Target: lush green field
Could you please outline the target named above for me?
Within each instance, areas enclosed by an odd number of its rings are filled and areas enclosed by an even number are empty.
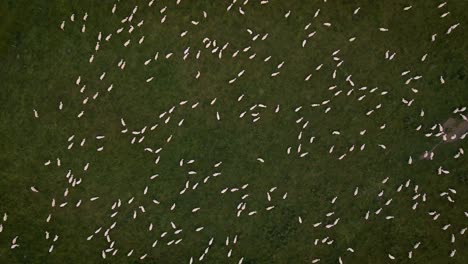
[[[294,263],[357,263],[468,263],[468,234],[462,230],[468,226],[468,164],[462,148],[468,151],[466,139],[439,145],[432,160],[421,160],[420,156],[442,141],[438,126],[451,117],[461,121],[468,105],[467,48],[468,0],[453,0],[439,8],[440,1],[412,0],[373,0],[283,1],[237,0],[229,11],[230,1],[157,0],[149,7],[149,1],[2,0],[0,8],[0,263],[191,263],[240,263]]]

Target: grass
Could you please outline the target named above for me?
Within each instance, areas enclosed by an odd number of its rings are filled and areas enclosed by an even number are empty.
[[[433,161],[419,161],[416,157],[438,143],[439,139],[425,137],[431,126],[456,116],[451,111],[468,103],[466,71],[467,52],[466,1],[452,1],[439,10],[433,1],[271,1],[267,6],[251,0],[244,8],[244,17],[238,11],[241,1],[228,13],[226,1],[156,1],[152,7],[147,6],[148,1],[121,1],[112,16],[113,1],[20,1],[0,3],[0,148],[0,214],[9,213],[0,236],[0,262],[5,263],[188,263],[191,256],[198,260],[213,236],[215,241],[203,261],[207,263],[236,263],[244,256],[244,263],[309,263],[317,257],[324,263],[337,263],[340,256],[345,263],[391,263],[388,253],[396,257],[395,263],[467,263],[467,236],[458,234],[466,225],[468,168],[465,157],[452,159],[459,147],[466,148],[466,140],[439,146]],[[218,47],[230,42],[221,59],[202,43],[204,37],[217,40]],[[103,259],[100,252],[110,246],[103,234],[115,221],[117,226],[109,234],[118,252]],[[132,23],[135,29],[130,35],[121,20],[130,14],[135,5],[139,7]],[[427,197],[427,202],[420,201],[417,210],[412,210],[415,184]],[[130,144],[132,130],[139,131],[147,126],[143,143]],[[253,124],[249,108],[256,104],[265,104],[266,108],[256,108],[262,118]],[[336,66],[331,54],[338,49],[343,65],[337,69],[337,79],[331,78]],[[449,188],[457,189],[453,204],[439,195]],[[248,192],[247,208],[238,219],[236,207]],[[99,31],[105,37],[112,32],[111,41],[102,41],[98,52],[94,51]],[[160,162],[155,165],[156,154],[143,151],[145,147],[162,148]],[[70,169],[82,184],[72,187],[65,176]],[[110,219],[112,204],[119,199],[123,202],[116,217]],[[176,106],[167,125],[158,115]],[[262,36],[268,32],[268,39],[252,41],[247,28]],[[187,180],[199,187],[179,195]],[[334,239],[333,245],[314,245],[314,239]],[[220,194],[223,188],[238,188],[249,183],[245,190]],[[352,87],[345,80],[349,74],[356,85],[351,95],[345,95]],[[184,230],[178,236],[172,233],[171,221]],[[45,239],[45,231],[60,237],[55,243]],[[409,260],[406,255],[419,240],[421,245]],[[405,86],[406,79],[417,74],[424,77]],[[442,214],[436,222],[427,213],[433,209]],[[125,119],[129,132],[121,134],[120,118]],[[81,33],[84,12],[89,13],[85,33]],[[386,50],[397,53],[394,61],[385,60]],[[436,175],[439,165],[451,172],[445,176]],[[317,32],[302,49],[301,42],[313,31]],[[395,190],[409,179],[412,185],[399,192]],[[205,177],[216,172],[223,173],[204,184]],[[401,102],[401,98],[415,99],[410,108]],[[323,227],[340,217],[339,223],[329,230]],[[317,108],[309,106],[329,99],[331,103]],[[165,5],[167,20],[161,25],[161,10]],[[73,149],[67,150],[70,135],[75,135]],[[232,84],[227,83],[242,70],[246,72]],[[450,35],[444,33],[455,23],[461,23]],[[278,77],[269,77],[284,60]],[[250,50],[233,58],[232,54],[249,46]],[[183,238],[181,244],[168,246],[166,242]],[[190,57],[183,61],[183,51],[190,46]],[[383,105],[370,116],[364,114],[379,104]],[[125,71],[116,66],[122,58],[126,61]],[[300,158],[297,151],[299,143],[307,156]],[[144,66],[158,51],[160,59]],[[100,227],[104,228],[90,240],[85,239]],[[181,158],[195,163],[179,167]],[[20,247],[10,250],[15,235]],[[265,194],[275,186],[270,203]],[[411,167],[407,163],[409,155],[417,161]],[[368,222],[363,219],[368,209],[372,216]],[[452,249],[458,250],[454,258],[448,258]],[[451,226],[446,232],[440,228],[449,222]],[[360,189],[358,197],[352,196],[356,186]],[[450,242],[451,233],[457,234],[455,243]],[[74,84],[79,75],[82,81],[80,87]],[[155,173],[161,175],[153,181],[148,178]],[[121,34],[115,32],[122,24],[125,28]],[[435,43],[430,41],[433,33],[438,33]],[[253,216],[246,216],[252,209],[259,212]],[[31,192],[30,186],[38,187],[39,193]],[[64,105],[63,111],[57,110],[60,100]],[[344,160],[337,160],[342,153],[348,153]],[[34,118],[33,109],[37,109],[40,118]],[[231,244],[226,247],[224,242],[229,235]],[[163,58],[169,52],[175,53],[170,59]],[[219,169],[212,166],[219,161],[223,162]],[[90,163],[89,171],[82,171],[86,163]],[[414,6],[405,13],[402,9],[408,5]],[[74,24],[69,20],[72,13],[76,15]],[[201,208],[197,214],[190,213],[195,207]],[[66,20],[64,32],[58,25]],[[190,24],[193,19],[201,22],[197,26]],[[96,135],[105,135],[105,139],[95,140]],[[378,31],[380,27],[390,28],[388,32]],[[122,46],[129,38],[132,43],[127,47]],[[400,76],[405,70],[412,70],[407,76]],[[104,71],[107,75],[102,81],[98,78]],[[271,211],[264,211],[270,205],[277,206]],[[303,79],[311,73],[313,77],[307,82]],[[186,30],[188,34],[182,39],[179,34]],[[423,125],[422,131],[414,131],[419,124]],[[154,248],[150,247],[157,238],[159,244]],[[137,44],[141,36],[145,36],[144,43]],[[421,63],[421,57],[427,53],[427,60]],[[89,199],[95,196],[101,197],[92,203]],[[200,232],[193,231],[200,226],[206,227]],[[353,145],[357,147],[352,153],[347,150]],[[232,247],[232,258],[225,257]],[[313,144],[308,143],[311,136],[316,137]],[[439,76],[444,76],[445,84],[440,83]],[[135,26],[144,18],[143,27]],[[95,53],[93,64],[87,61]],[[238,234],[238,244],[231,243]],[[85,147],[78,146],[84,137]],[[167,231],[167,236],[161,239],[160,234]],[[447,18],[439,17],[449,10]],[[200,60],[194,57],[200,49]],[[53,197],[58,205],[51,207]],[[373,213],[383,207],[379,216]],[[351,246],[356,253],[346,252]],[[290,18],[283,17],[291,9]],[[83,118],[76,117],[84,109]],[[336,204],[329,203],[337,195]],[[351,15],[360,6],[359,14]],[[132,248],[132,257],[125,256]],[[177,209],[169,211],[174,202]],[[69,202],[61,209],[58,204]],[[55,165],[58,157],[62,166]],[[202,77],[195,79],[198,70]],[[358,150],[365,143],[365,151]],[[392,204],[384,205],[392,197]]]

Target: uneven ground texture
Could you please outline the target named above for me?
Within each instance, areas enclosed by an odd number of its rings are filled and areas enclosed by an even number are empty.
[[[221,0],[152,0],[93,1],[89,0],[0,0],[0,263],[358,263],[468,263],[468,173],[466,133],[453,140],[442,124],[449,119],[462,120],[468,117],[467,41],[468,1],[386,0],[286,0]]]

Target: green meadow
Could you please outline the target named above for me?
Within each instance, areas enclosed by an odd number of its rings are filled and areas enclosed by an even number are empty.
[[[323,263],[468,263],[468,220],[468,181],[467,138],[444,144],[440,127],[451,117],[461,122],[468,113],[467,45],[468,1],[455,0],[438,7],[443,1],[405,0],[354,0],[228,1],[156,0],[149,6],[150,0],[93,1],[89,0],[2,0],[0,10],[0,263],[191,263],[211,263],[278,264]],[[432,159],[421,158],[436,145]]]

